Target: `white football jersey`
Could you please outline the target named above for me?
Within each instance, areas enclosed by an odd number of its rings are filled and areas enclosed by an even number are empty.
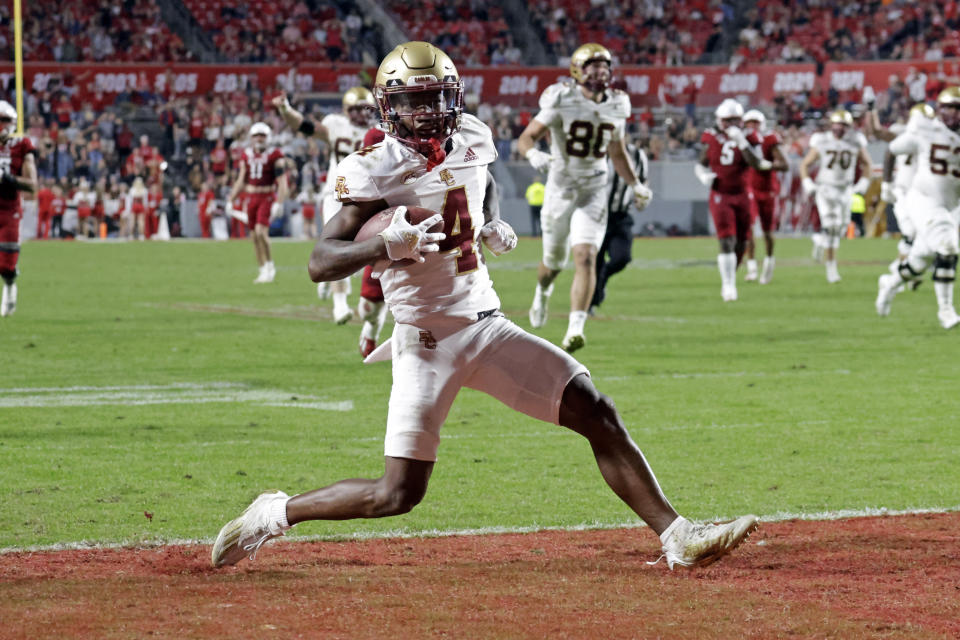
[[[942,205],[946,210],[954,210],[960,203],[960,156],[957,152],[960,147],[960,134],[950,129],[938,118],[911,120],[906,131],[891,142],[888,150],[896,155],[911,154],[916,158],[916,174],[911,184],[911,189]]]
[[[340,163],[332,186],[342,202],[385,200],[389,206],[418,206],[443,214],[446,239],[440,243],[440,253],[425,254],[426,261],[405,266],[394,266],[385,270],[380,279],[386,301],[398,323],[424,326],[444,318],[465,318],[476,320],[478,312],[499,308],[500,303],[491,281],[481,252],[480,231],[484,223],[482,207],[485,194],[487,167],[497,156],[490,129],[474,116],[464,114],[461,130],[449,139],[445,160],[428,172],[424,156],[389,135],[382,142],[352,154]]]
[[[631,112],[629,96],[621,91],[608,89],[602,102],[598,103],[588,100],[577,84],[569,81],[552,84],[544,90],[539,99],[540,112],[534,118],[549,129],[551,152],[553,160],[550,170],[575,179],[605,175],[607,170],[607,148],[610,142],[624,138],[625,123]]]
[[[905,194],[909,188],[916,173],[917,164],[915,160],[914,154],[900,154],[895,156],[893,187],[901,194]],[[907,126],[902,123],[895,123],[889,127],[889,131],[899,136],[905,131]]]
[[[853,184],[855,180],[855,175],[861,149],[866,149],[867,145],[866,137],[860,132],[855,130],[849,130],[843,138],[837,138],[831,131],[819,132],[813,134],[810,139],[809,146],[819,152],[819,166],[815,183],[844,188]]]
[[[364,137],[368,129],[367,127],[360,127],[353,125],[347,116],[341,113],[333,113],[325,116],[321,122],[322,126],[326,127],[329,133],[329,141],[328,152],[329,156],[328,175],[336,175],[338,163],[355,151],[360,149]]]

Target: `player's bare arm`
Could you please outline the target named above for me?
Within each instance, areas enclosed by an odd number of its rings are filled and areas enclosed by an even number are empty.
[[[485,193],[482,208],[485,224],[500,219],[500,210],[499,203],[498,188],[494,178],[488,169],[486,175],[486,180]]]
[[[246,176],[246,162],[240,164],[240,168],[238,173],[237,178],[231,188],[227,201],[229,202],[233,202],[244,187]]]
[[[533,119],[519,136],[518,141],[518,152],[521,156],[525,157],[530,150],[536,148],[536,143],[546,135],[548,131],[547,127],[537,120]]]
[[[780,145],[776,145],[772,147],[772,153],[773,157],[771,170],[780,172],[789,170],[789,166],[783,153]]]
[[[896,158],[894,154],[887,150],[884,155],[883,170],[883,182],[887,183],[892,182],[894,170],[895,170]]]
[[[879,121],[879,117],[874,109],[867,112],[867,116],[864,120],[864,133],[868,138],[873,138],[885,142],[890,142],[898,135],[882,127]]]
[[[368,202],[346,202],[336,215],[324,227],[312,251],[309,261],[308,269],[311,280],[317,282],[337,280],[351,275],[365,266],[388,258],[385,242],[378,236],[359,242],[352,241],[365,222],[376,213],[387,208],[388,204],[382,200]]]
[[[17,190],[29,193],[36,193],[38,184],[37,171],[33,153],[29,153],[25,155],[21,169],[22,176],[16,176],[8,172],[4,173],[2,180],[14,185]]]
[[[308,136],[314,136],[329,144],[329,131],[325,126],[311,118],[307,118],[290,104],[286,94],[282,94],[273,98],[272,103],[284,121],[292,130],[301,132]]]
[[[625,141],[621,138],[610,142],[607,149],[608,154],[617,173],[624,181],[627,185],[632,187],[638,180],[636,172],[636,168],[626,149]]]
[[[802,161],[799,170],[801,179],[805,179],[810,177],[810,168],[819,160],[819,152],[812,147]]]
[[[872,174],[872,162],[866,148],[861,148],[859,152],[859,161],[861,168],[862,176],[869,178]]]
[[[289,198],[289,184],[288,177],[286,172],[287,162],[286,158],[280,158],[275,162],[274,167],[277,185],[277,189],[275,199],[276,203],[282,204]]]

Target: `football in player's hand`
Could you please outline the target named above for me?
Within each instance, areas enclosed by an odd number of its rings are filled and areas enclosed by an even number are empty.
[[[379,234],[389,226],[398,207],[394,206],[383,210],[375,214],[365,222],[355,237],[354,241],[358,242],[366,240]],[[407,206],[406,219],[410,224],[416,225],[437,213],[423,207]],[[413,264],[417,261],[408,259],[390,262],[390,266],[404,266]],[[443,231],[442,220],[431,227],[428,232],[434,233]]]

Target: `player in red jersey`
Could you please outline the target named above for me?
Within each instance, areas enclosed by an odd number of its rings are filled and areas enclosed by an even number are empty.
[[[751,207],[750,230],[759,216],[764,236],[766,254],[759,278],[759,284],[766,284],[771,281],[775,265],[773,229],[777,219],[776,198],[780,188],[779,180],[776,172],[788,170],[788,165],[780,147],[781,139],[776,132],[765,129],[765,116],[760,110],[752,109],[744,115],[743,121],[748,137],[748,141],[758,149],[762,158],[771,162],[771,169],[763,171],[752,167],[748,173],[749,196]],[[758,280],[758,271],[756,261],[754,257],[755,245],[751,231],[747,246],[747,274],[745,279],[749,281]]]
[[[44,182],[43,187],[37,192],[38,212],[38,221],[36,235],[37,239],[47,239],[50,234],[52,211],[52,203],[54,199],[53,184],[52,178],[47,178]]]
[[[211,216],[212,210],[211,206],[216,196],[211,179],[204,180],[203,189],[198,195],[198,216],[201,229],[201,234],[203,238],[211,238]]]
[[[700,140],[705,146],[695,170],[698,179],[710,188],[709,207],[715,225],[720,247],[717,261],[722,283],[721,295],[724,302],[737,300],[736,269],[745,251],[750,224],[750,209],[746,183],[747,168],[754,167],[769,172],[773,163],[758,157],[740,126],[744,108],[734,99],[725,99],[715,112],[717,127],[705,130]]]
[[[35,161],[36,152],[30,138],[16,136],[17,111],[7,101],[0,101],[0,277],[3,281],[2,298],[0,302],[0,316],[7,317],[15,311],[17,300],[17,267],[20,248],[19,235],[22,212],[20,191],[37,192],[37,173]]]
[[[266,283],[274,281],[275,269],[271,256],[269,237],[269,226],[271,220],[282,215],[283,204],[288,194],[288,185],[285,171],[285,159],[280,149],[267,147],[271,131],[270,126],[263,122],[256,122],[250,129],[251,145],[244,150],[238,175],[227,200],[233,202],[242,189],[246,192],[246,211],[255,249],[256,258],[260,267],[255,283]]]

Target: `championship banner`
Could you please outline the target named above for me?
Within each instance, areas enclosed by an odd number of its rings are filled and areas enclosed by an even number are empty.
[[[24,63],[24,89],[35,94],[64,88],[84,99],[99,93],[112,100],[119,94],[146,91],[163,96],[225,94],[256,88],[267,94],[280,91],[341,93],[354,86],[369,86],[377,69],[356,64],[332,65],[308,64],[295,65],[113,64],[88,64]],[[681,108],[691,100],[702,106],[716,105],[726,97],[739,97],[750,103],[770,103],[777,94],[807,93],[815,86],[832,87],[840,91],[858,91],[869,85],[879,92],[885,90],[892,74],[904,79],[912,67],[923,73],[943,73],[948,79],[960,77],[960,60],[948,60],[942,62],[914,61],[827,63],[819,77],[813,64],[755,65],[746,64],[735,70],[723,65],[670,67],[617,66],[614,70],[615,79],[621,80],[635,107],[669,105]],[[568,75],[565,67],[501,67],[461,68],[468,103],[475,101],[536,109],[538,96],[547,86]],[[0,64],[0,78],[8,87],[15,74],[11,64]]]

